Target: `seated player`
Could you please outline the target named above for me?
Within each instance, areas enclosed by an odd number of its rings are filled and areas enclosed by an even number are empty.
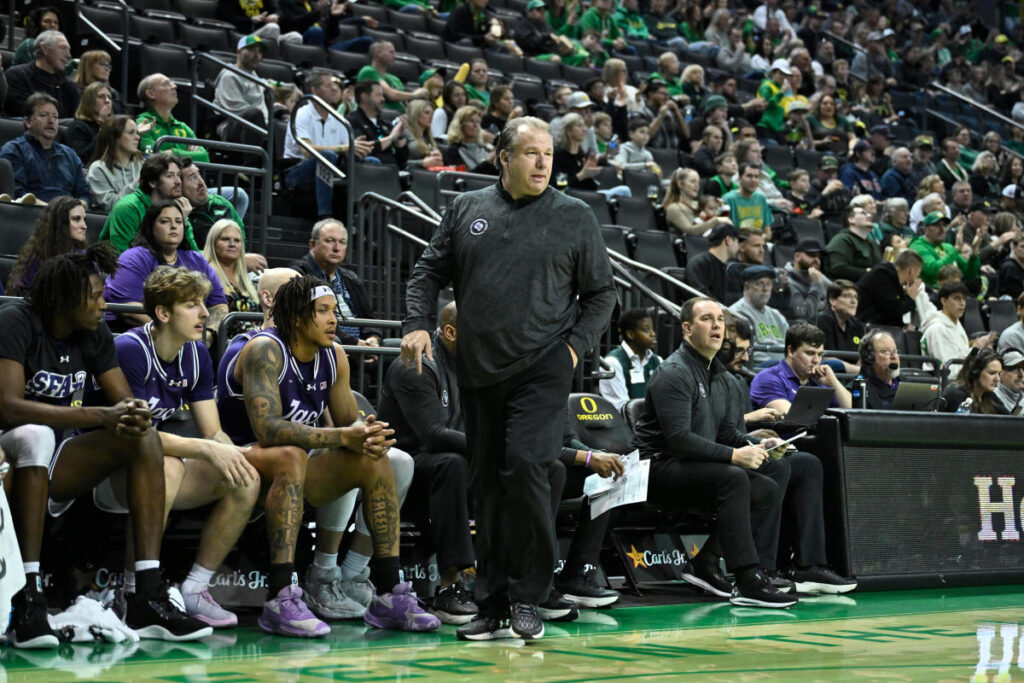
[[[173,509],[191,509],[214,504],[199,541],[197,558],[181,587],[186,613],[216,629],[237,626],[237,616],[219,606],[207,591],[211,578],[242,533],[260,491],[259,475],[222,429],[214,397],[214,371],[209,351],[200,340],[208,313],[203,303],[212,285],[203,274],[186,269],[160,266],[145,280],[143,304],[152,322],[116,337],[115,344],[120,365],[134,396],[147,402],[165,454],[166,511]],[[120,472],[99,487],[96,500],[100,507],[112,512],[126,512],[127,482]],[[187,403],[201,438],[187,438],[161,430],[164,422]],[[126,589],[134,583],[134,576],[127,572]]]
[[[162,588],[159,562],[164,514],[164,456],[146,403],[135,398],[119,366],[112,336],[104,323],[103,277],[116,269],[116,256],[108,244],[90,246],[85,253],[58,255],[42,264],[32,284],[30,299],[2,307],[0,316],[0,424],[7,428],[0,437],[0,445],[14,466],[12,513],[27,577],[27,586],[14,597],[8,642],[19,648],[56,648],[59,641],[47,622],[46,602],[41,588],[39,561],[48,496],[52,513],[59,514],[113,473],[124,470],[128,486],[127,506],[132,515],[131,533],[135,550],[136,592],[127,597],[125,623],[145,638],[189,640],[208,636],[213,630],[175,608]],[[87,376],[92,375],[112,405],[108,407],[80,407]],[[73,430],[89,430],[75,436]]]
[[[363,619],[374,627],[418,631],[435,631],[441,622],[422,609],[409,583],[399,580],[399,498],[387,452],[392,443],[388,426],[369,415],[365,422],[357,422],[358,410],[349,386],[348,358],[333,341],[337,326],[335,293],[321,280],[301,275],[281,285],[275,297],[271,313],[275,325],[256,334],[235,355],[222,357],[218,391],[219,409],[235,444],[257,443],[246,455],[262,478],[271,548],[270,596],[257,623],[267,632],[303,637],[324,636],[331,630],[306,607],[294,571],[294,553],[305,499],[315,507],[327,506],[355,487],[363,492],[364,514],[371,520],[374,546],[371,574],[374,585],[388,590],[373,597]],[[330,426],[316,427],[323,416]]]
[[[335,501],[316,509],[316,547],[311,565],[307,568],[302,585],[303,599],[314,614],[325,620],[362,619],[372,599],[374,588],[369,579],[370,571],[368,566],[373,552],[373,543],[361,506],[356,514],[355,531],[347,553],[339,567],[338,552],[343,536],[358,502],[359,490],[354,489]],[[262,329],[274,327],[271,314],[274,298],[281,285],[300,274],[289,267],[264,270],[256,287],[263,315],[262,326],[235,337],[225,353],[225,358],[235,358],[246,343]],[[393,446],[388,450],[400,502],[404,502],[413,478],[413,460],[409,454]],[[222,360],[221,367],[225,368],[228,361]]]

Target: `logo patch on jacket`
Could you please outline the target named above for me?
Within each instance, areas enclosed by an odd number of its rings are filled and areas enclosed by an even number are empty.
[[[698,382],[698,387],[700,395],[703,398],[707,398],[707,391],[705,386],[702,382]]]
[[[441,400],[443,407],[448,407],[449,403],[449,394],[447,390],[442,390]]]
[[[483,233],[487,230],[488,226],[488,222],[484,219],[477,219],[472,222],[470,226],[470,230],[471,234],[475,235],[479,235]]]

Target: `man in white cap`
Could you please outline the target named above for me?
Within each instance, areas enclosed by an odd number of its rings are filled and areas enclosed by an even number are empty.
[[[1024,185],[1010,184],[1003,187],[1001,192],[1000,207],[1000,211],[1009,212],[1015,214],[1020,220],[1022,217],[1022,209],[1024,209]]]
[[[999,385],[995,389],[996,396],[1009,413],[1013,415],[1020,415],[1024,404],[1024,353],[1017,349],[1010,349],[1002,352],[1002,368]]]
[[[893,70],[891,61],[885,51],[882,31],[873,31],[867,35],[866,44],[866,51],[858,51],[850,67],[851,75],[866,81],[869,76],[881,75],[889,87],[895,86],[897,82],[893,76]]]
[[[223,69],[216,79],[214,104],[238,116],[265,129],[268,121],[268,111],[264,87],[229,70]],[[236,49],[236,57],[235,68],[257,79],[261,78],[255,71],[262,61],[267,46],[258,35],[248,35],[239,39]],[[227,119],[218,125],[217,133],[222,139],[261,146],[265,137],[249,130],[233,119]]]
[[[765,144],[779,144],[785,127],[785,120],[786,112],[782,105],[782,101],[786,96],[785,90],[787,77],[793,73],[788,60],[779,58],[775,60],[771,65],[767,79],[763,80],[758,89],[757,95],[767,103],[760,120],[757,124],[758,138]]]
[[[585,137],[581,145],[581,149],[586,155],[598,153],[596,137],[592,123],[592,114],[595,104],[585,92],[575,92],[567,99],[568,113],[578,113],[583,119],[587,129]],[[558,116],[550,122],[551,135],[553,140],[558,140],[564,116]]]

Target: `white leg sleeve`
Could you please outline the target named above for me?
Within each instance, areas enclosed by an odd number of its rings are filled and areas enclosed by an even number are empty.
[[[15,468],[30,467],[38,467],[49,468],[56,447],[54,430],[46,426],[33,424],[26,424],[3,432],[0,436],[0,446],[3,450],[7,459]]]
[[[358,500],[359,489],[353,489],[333,501],[316,509],[316,520],[317,528],[327,531],[344,531]]]

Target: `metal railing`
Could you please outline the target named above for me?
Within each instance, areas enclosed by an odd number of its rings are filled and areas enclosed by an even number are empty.
[[[307,101],[315,103],[343,125],[347,133],[350,143],[346,152],[346,167],[350,172],[354,172],[355,165],[354,144],[354,131],[350,122],[320,97],[312,94],[304,94],[292,111],[296,112]],[[289,122],[290,131],[295,142],[331,174],[339,179],[343,180],[350,177],[310,144],[296,135],[296,116],[292,115]],[[354,203],[354,186],[350,178],[348,191],[346,193],[346,208],[345,225],[351,227],[353,223]]]
[[[265,255],[267,250],[267,235],[273,190],[273,180],[270,161],[266,155],[266,150],[260,147],[223,141],[165,135],[157,139],[153,146],[153,151],[161,151],[161,147],[166,144],[177,144],[198,145],[208,149],[220,150],[250,154],[260,158],[262,162],[248,166],[194,161],[195,165],[202,169],[216,173],[217,183],[206,182],[210,188],[225,187],[223,180],[225,174],[232,174],[232,185],[237,192],[239,174],[249,175],[249,209],[242,218],[246,226],[257,226],[260,230],[259,252]],[[256,177],[263,178],[262,187],[257,194]],[[253,201],[258,196],[260,202]],[[197,245],[201,250],[204,245]]]
[[[129,60],[130,8],[125,0],[115,0],[119,7],[122,17],[122,42],[121,46],[81,12],[80,7],[80,2],[75,2],[75,13],[78,20],[101,40],[120,57],[120,66],[121,88],[118,94],[120,103],[124,108],[127,104],[127,96],[129,85]],[[14,24],[9,27],[10,35],[13,40]],[[13,19],[13,12],[10,17]]]
[[[947,95],[987,116],[1009,126],[1019,129],[1024,130],[1024,125],[992,108],[937,82],[933,81],[929,86],[942,93]],[[928,107],[925,112],[931,117],[945,122],[952,127],[959,127],[962,123],[943,112],[937,110],[933,107]],[[1021,154],[1002,144],[1001,149],[1005,153],[1024,158]],[[979,135],[983,131],[976,131]]]
[[[191,121],[195,124],[198,120],[198,108],[199,104],[237,123],[247,129],[266,138],[265,150],[269,161],[266,171],[272,174],[272,165],[275,158],[275,127],[272,120],[273,110],[273,88],[268,82],[243,71],[233,64],[227,62],[205,52],[196,52],[191,67],[191,83],[193,92],[190,109]],[[263,90],[268,118],[266,128],[257,125],[199,95],[200,90],[199,67],[202,61],[211,62],[217,66],[257,85]]]

